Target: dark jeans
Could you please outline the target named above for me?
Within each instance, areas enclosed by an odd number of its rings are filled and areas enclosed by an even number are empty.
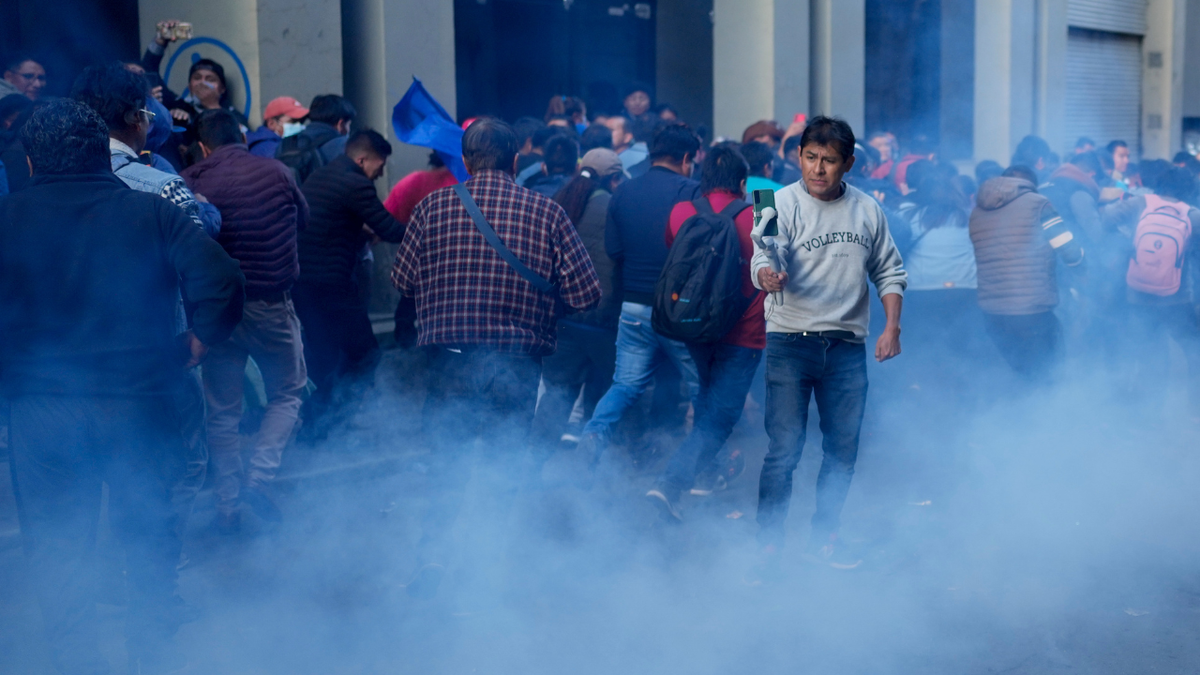
[[[581,326],[567,322],[561,322],[558,327],[557,353],[543,360],[542,375],[545,391],[538,404],[533,426],[533,437],[539,446],[539,452],[548,452],[555,448],[583,386],[584,420],[588,419],[600,399],[607,391],[612,382],[616,357],[616,331]]]
[[[430,383],[423,414],[423,431],[431,449],[428,472],[430,504],[422,520],[423,530],[417,553],[424,562],[446,562],[445,538],[457,519],[473,466],[475,442],[482,437],[483,459],[501,469],[509,480],[504,487],[500,506],[493,516],[502,520],[519,484],[518,480],[526,459],[526,442],[534,414],[541,371],[541,357],[498,352],[486,349],[464,349],[457,352],[443,346],[430,349]]]
[[[179,413],[170,398],[97,398],[58,396],[15,396],[11,402],[10,442],[14,488],[33,589],[39,601],[56,665],[66,675],[110,672],[97,647],[95,543],[103,483],[109,484],[109,521],[125,547],[130,595],[125,630],[130,652],[155,646],[170,638],[178,626],[171,618],[181,543],[175,528],[178,512],[172,505],[172,493],[184,472],[187,457],[181,436]]]
[[[339,289],[297,285],[292,292],[293,303],[303,329],[303,347],[308,376],[317,387],[308,402],[306,421],[310,422],[330,409],[356,403],[364,390],[374,385],[375,371],[382,357],[365,305],[355,288]]]
[[[757,521],[760,526],[759,541],[765,545],[783,545],[784,525],[792,492],[793,474],[798,465],[805,442],[810,398],[815,396],[823,440],[823,459],[816,485],[816,511],[813,517],[811,542],[836,533],[855,467],[868,386],[864,345],[833,339],[789,333],[769,333],[766,354],[766,428],[769,438],[769,449],[761,472]]]
[[[720,343],[716,344],[688,344],[688,349],[697,367],[700,389],[694,414],[694,422],[692,431],[673,455],[664,471],[658,478],[658,485],[677,493],[691,488],[697,475],[711,465],[717,453],[731,434],[743,411],[747,395],[762,356],[761,350]]]
[[[1028,315],[1003,315],[985,314],[985,324],[989,335],[1004,359],[1021,378],[1032,382],[1044,382],[1052,378],[1062,358],[1062,340],[1060,323],[1052,311]]]

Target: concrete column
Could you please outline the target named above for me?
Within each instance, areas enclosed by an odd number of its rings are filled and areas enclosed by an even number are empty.
[[[210,0],[201,4],[186,0],[140,0],[139,7],[141,45],[143,49],[154,39],[156,22],[171,18],[192,22],[195,36],[216,39],[229,47],[241,61],[247,72],[251,97],[249,117],[253,127],[261,122],[261,112],[267,101],[281,95],[291,95],[307,103],[317,94],[342,92],[341,36],[338,0]],[[170,75],[168,86],[181,96],[186,90],[191,51],[223,64],[235,108],[243,111],[246,101],[246,86],[234,59],[218,47],[205,44],[196,47],[180,57]],[[169,46],[166,58],[170,58],[178,47],[177,43]]]
[[[761,119],[775,119],[786,127],[794,114],[809,111],[809,0],[714,0],[713,55],[714,125],[715,135],[738,139],[746,127]],[[860,53],[859,83],[862,78]],[[860,94],[859,120],[862,110]]]
[[[1182,124],[1184,105],[1184,71],[1187,25],[1187,0],[1149,0],[1147,7],[1147,31],[1143,41],[1142,148],[1142,157],[1170,159],[1181,148]]]
[[[811,113],[816,114],[835,115],[845,118],[858,134],[865,134],[865,0],[811,0]]]
[[[1064,93],[1067,85],[1066,65],[1068,33],[1067,10],[1068,0],[1042,0],[1038,3],[1037,30],[1037,47],[1035,69],[1035,97],[1033,133],[1043,137],[1056,152],[1064,153],[1073,145],[1074,139],[1065,137],[1066,107]]]
[[[429,150],[403,144],[395,136],[391,123],[392,109],[407,90],[415,75],[452,116],[456,115],[455,43],[453,0],[342,0],[342,16],[346,94],[359,110],[361,124],[375,129],[389,139],[395,151],[388,162],[384,178],[379,183],[381,197],[385,196],[388,188],[409,173],[426,167]],[[390,282],[390,271],[396,248],[395,244],[384,243],[374,247],[375,265],[371,298],[371,312],[384,314],[393,311],[398,297]]]
[[[1007,165],[1020,139],[1034,130],[1036,22],[1035,0],[989,0],[976,4],[975,49],[974,149],[976,161],[991,159]]]
[[[1200,117],[1200,0],[1187,0],[1186,16],[1185,55],[1185,63],[1188,64],[1183,73],[1184,81],[1184,100],[1183,117]]]
[[[704,124],[711,132],[713,125],[713,20],[712,16],[713,0],[660,0],[657,4],[656,39],[656,100],[669,103],[676,107],[682,119],[697,127]]]
[[[342,13],[347,97],[358,107],[363,123],[381,132],[392,142],[395,152],[389,160],[385,182],[390,185],[411,171],[427,166],[428,150],[400,144],[391,127],[391,110],[407,90],[415,75],[452,116],[456,114],[455,42],[453,0],[342,0]]]

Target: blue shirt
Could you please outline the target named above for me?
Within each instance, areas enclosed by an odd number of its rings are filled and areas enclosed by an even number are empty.
[[[274,158],[278,147],[282,141],[282,138],[272,130],[264,125],[257,130],[246,134],[246,140],[251,154],[262,157],[269,158]]]
[[[622,270],[622,282],[626,301],[652,305],[654,289],[666,259],[668,249],[665,237],[671,211],[675,204],[684,201],[692,201],[699,196],[699,183],[665,168],[656,166],[651,168],[646,174],[620,185],[610,201],[605,232],[605,245],[607,254]]]
[[[936,228],[926,229],[921,217],[921,211],[907,205],[900,212],[910,220],[913,242],[911,249],[904,256],[904,266],[908,273],[908,290],[913,291],[950,289],[954,288],[977,289],[977,275],[974,248],[965,216],[955,216],[952,221]]]

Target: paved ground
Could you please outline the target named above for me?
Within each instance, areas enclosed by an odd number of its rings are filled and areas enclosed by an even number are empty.
[[[319,449],[289,454],[282,526],[224,539],[208,532],[212,497],[202,495],[184,551],[191,561],[181,574],[181,592],[203,615],[179,634],[191,660],[190,673],[307,675],[389,673],[899,673],[1193,673],[1200,669],[1200,514],[1197,505],[1197,431],[1173,408],[1160,420],[1112,403],[1093,382],[1013,401],[997,401],[1004,383],[983,366],[973,375],[990,384],[979,396],[955,395],[898,367],[873,367],[870,412],[854,484],[844,518],[844,538],[865,557],[863,568],[845,572],[805,565],[796,552],[806,535],[820,453],[815,421],[797,481],[783,581],[755,587],[743,581],[752,562],[756,474],[765,446],[760,415],[752,409],[731,443],[747,452],[751,469],[724,494],[686,500],[686,524],[667,528],[640,498],[654,474],[634,470],[614,451],[592,491],[554,484],[522,495],[508,524],[496,523],[488,471],[481,470],[469,496],[460,536],[478,556],[460,559],[442,594],[432,601],[410,600],[401,589],[411,569],[416,513],[424,501],[422,449],[414,440],[416,402],[397,396],[392,385],[352,431]],[[0,477],[0,673],[49,673],[38,613],[23,582],[25,567],[16,538],[6,469]],[[120,660],[122,607],[102,604],[109,656]],[[392,351],[381,372],[394,385],[404,369]],[[119,576],[113,573],[104,597],[119,597]],[[115,546],[102,536],[105,559],[115,559]]]

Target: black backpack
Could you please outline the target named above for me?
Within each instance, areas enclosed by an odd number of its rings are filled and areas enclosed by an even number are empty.
[[[746,312],[753,300],[742,293],[745,262],[734,220],[749,204],[740,200],[733,201],[719,213],[715,213],[706,197],[701,197],[692,202],[697,213],[684,222],[670,247],[667,259],[656,285],[652,317],[652,328],[662,336],[683,342],[712,343],[721,340]]]
[[[276,159],[282,162],[292,170],[296,179],[297,185],[302,185],[311,174],[326,164],[321,148],[324,144],[337,137],[336,130],[330,134],[312,134],[302,133],[293,135],[283,139],[276,152]]]

